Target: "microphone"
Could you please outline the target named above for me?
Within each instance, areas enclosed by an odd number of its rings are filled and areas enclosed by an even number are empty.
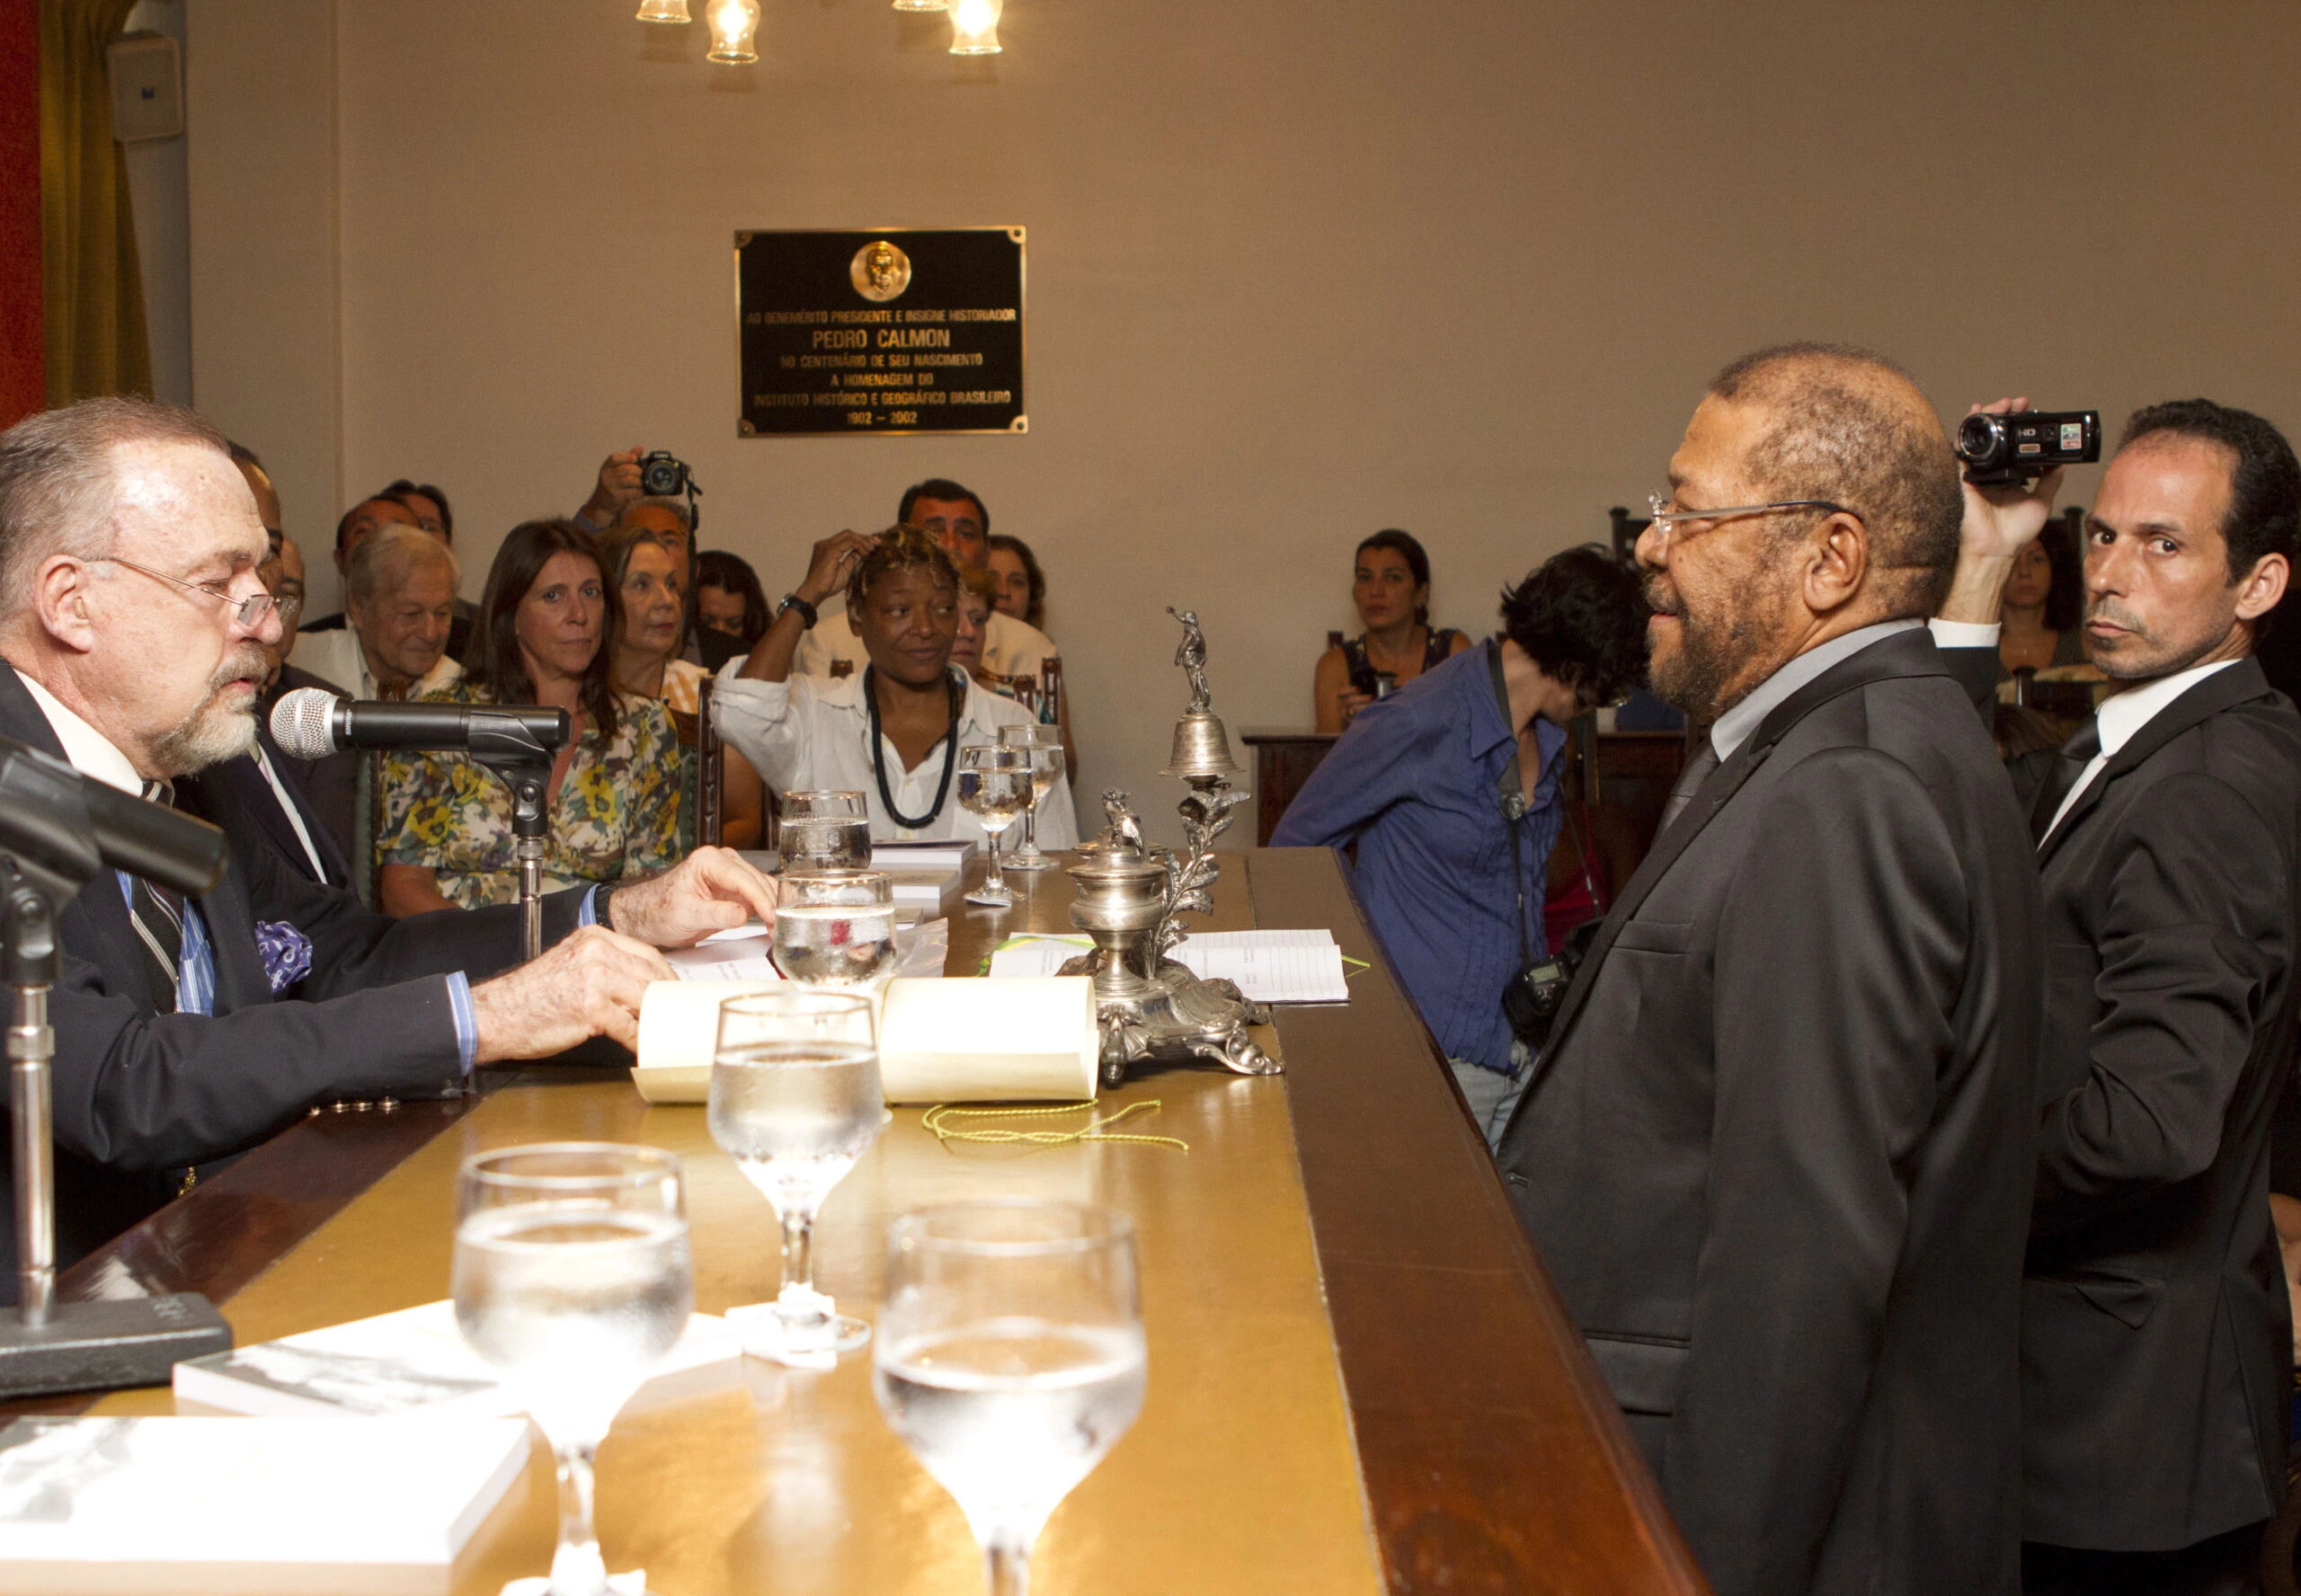
[[[221,878],[227,859],[225,833],[210,824],[82,775],[65,761],[0,736],[0,847],[76,885],[84,883],[103,867],[127,872],[189,896],[205,893]]]
[[[553,751],[565,743],[572,729],[566,711],[529,705],[499,706],[422,702],[354,701],[317,687],[304,687],[282,695],[271,714],[268,730],[283,752],[292,758],[315,760],[348,749],[466,751],[500,740],[506,732],[521,744],[530,743]]]

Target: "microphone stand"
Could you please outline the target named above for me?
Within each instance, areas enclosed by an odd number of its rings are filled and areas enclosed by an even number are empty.
[[[469,751],[474,761],[493,771],[511,788],[514,802],[513,826],[523,925],[523,959],[532,962],[541,954],[540,876],[549,822],[547,793],[555,750],[545,747],[518,717],[475,706],[470,712]]]
[[[59,965],[53,900],[72,895],[81,883],[13,854],[0,853],[0,975],[12,994],[13,1021],[6,1032],[20,1302],[15,1323],[0,1320],[0,1397],[166,1383],[176,1361],[231,1349],[232,1331],[204,1296],[179,1293],[58,1304],[54,1296],[55,1217],[51,1078],[55,1039],[48,1003]]]

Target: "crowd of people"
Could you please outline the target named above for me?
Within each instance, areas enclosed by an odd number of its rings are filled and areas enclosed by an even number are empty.
[[[1996,488],[1962,484],[1939,415],[1899,367],[1862,350],[1792,344],[1736,361],[1699,401],[1628,568],[1607,548],[1568,548],[1506,589],[1490,639],[1432,626],[1428,554],[1394,528],[1355,550],[1358,637],[1336,636],[1314,671],[1318,720],[1340,735],[1274,840],[1345,850],[1370,923],[1448,1062],[1511,1200],[1712,1588],[1721,1592],[2245,1592],[2283,1495],[2296,1339],[2279,1237],[2301,1235],[2301,1163],[2281,1138],[2301,1003],[2301,719],[2261,664],[2301,548],[2301,462],[2268,421],[2201,399],[2138,411],[2077,523],[2053,517],[2058,474]],[[335,529],[344,608],[298,628],[304,565],[260,460],[184,411],[102,399],[28,419],[0,441],[0,732],[226,829],[234,868],[194,905],[125,873],[85,891],[62,918],[56,1134],[65,1256],[101,1241],[318,1098],[452,1089],[481,1064],[634,1036],[639,996],[672,949],[773,909],[777,886],[730,848],[697,846],[697,764],[724,738],[728,840],[762,839],[782,792],[860,790],[877,840],[979,838],[952,780],[960,750],[1021,725],[1068,726],[1039,563],[957,482],[918,483],[884,531],[823,538],[778,601],[734,555],[697,550],[694,501],[644,493],[639,449],[609,455],[577,514],[513,528],[465,607],[446,494],[407,479],[351,506]],[[510,788],[458,753],[293,761],[261,728],[258,704],[310,684],[349,696],[557,706],[573,727],[550,773],[545,956],[520,965]],[[1689,757],[1642,865],[1590,889],[1573,939],[1550,918],[1559,854],[1589,859],[1562,776],[1570,723],[1643,685],[1686,715]],[[2099,702],[2057,742],[2018,752],[1992,713],[2055,671]],[[1068,784],[1054,782],[1035,817],[1044,847],[1079,839]]]

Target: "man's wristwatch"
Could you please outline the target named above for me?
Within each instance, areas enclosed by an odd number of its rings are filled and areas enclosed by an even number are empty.
[[[819,613],[817,606],[794,592],[786,595],[777,607],[776,616],[778,620],[786,611],[796,610],[802,617],[804,629],[813,629],[818,622]]]

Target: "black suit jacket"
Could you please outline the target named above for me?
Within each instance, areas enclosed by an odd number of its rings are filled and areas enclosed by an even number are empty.
[[[2039,901],[2027,838],[1986,734],[1923,630],[1866,647],[1789,697],[1708,779],[1624,890],[1570,991],[1497,1155],[1517,1208],[1719,1596],[1815,1591],[1880,1596],[2012,1592],[2018,1580],[2018,1323],[2021,1254],[2034,1173],[2034,1052],[2040,1018]]]
[[[2301,822],[2301,719],[2249,658],[2199,682],[2141,728],[2080,795],[2039,851],[2046,903],[2048,971],[2039,1161],[2024,1302],[2025,1535],[2033,1540],[2113,1550],[2172,1549],[2270,1516],[2283,1499],[2291,1340],[2288,1299],[2267,1202],[2272,1117],[2294,1054],[2297,822]]]
[[[354,886],[351,864],[338,838],[319,815],[294,767],[310,762],[289,760],[259,719],[257,738],[318,855],[318,872],[283,802],[252,756],[241,756],[202,774],[202,785],[218,802],[221,812],[212,818],[228,832],[234,850],[244,853],[258,847],[271,847],[291,871],[320,884],[349,891]]]
[[[53,1086],[60,1264],[76,1259],[158,1207],[171,1193],[167,1173],[238,1151],[269,1136],[316,1102],[342,1097],[436,1095],[458,1081],[460,1063],[445,974],[462,970],[474,982],[518,962],[520,918],[516,907],[395,920],[363,911],[350,894],[320,885],[288,868],[271,848],[235,846],[223,880],[197,901],[215,952],[217,992],[213,1016],[157,1012],[162,974],[133,931],[119,877],[105,871],[60,910],[62,971],[49,1006],[57,1036]],[[312,941],[313,968],[298,1001],[275,1001],[254,939],[257,920],[288,922]],[[14,670],[0,661],[0,733],[60,758],[63,747]],[[178,784],[180,808],[218,820],[233,804],[200,776]],[[546,940],[569,935],[580,916],[582,893],[571,891],[545,900]],[[15,1290],[12,1175],[0,1169],[7,1214],[0,1232],[7,1298]]]

